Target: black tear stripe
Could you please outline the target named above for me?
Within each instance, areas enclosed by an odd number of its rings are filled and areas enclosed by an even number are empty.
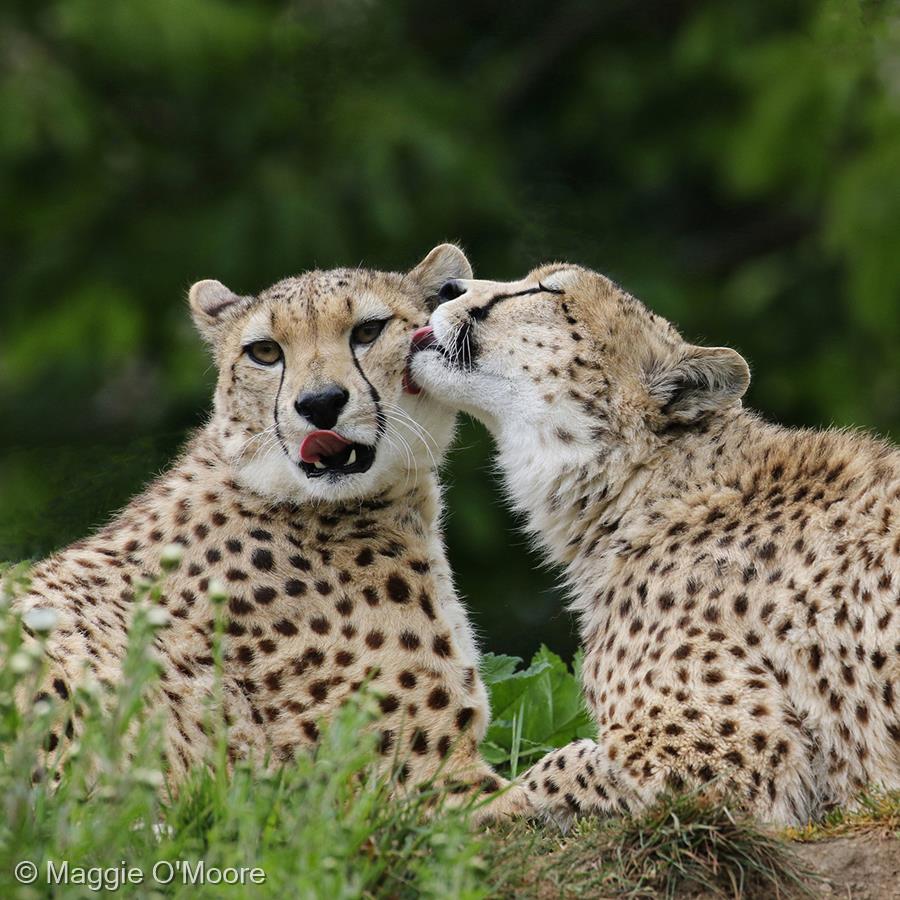
[[[380,404],[380,394],[374,386],[369,380],[363,370],[352,345],[350,346],[351,356],[355,367],[369,388],[370,396],[375,406],[376,412],[376,439],[375,444],[377,444],[386,427],[386,419]]]
[[[546,287],[540,283],[535,287],[512,293],[505,293],[498,294],[493,297],[483,306],[474,308],[468,311],[470,318],[475,321],[482,321],[486,319],[493,307],[503,300],[524,296],[542,293],[548,293],[558,295],[563,295],[566,293],[561,289],[554,289]]]
[[[456,334],[454,353],[444,352],[445,358],[462,370],[473,369],[478,356],[478,347],[472,327],[474,322],[483,322],[488,316],[493,307],[502,301],[513,298],[544,293],[559,295],[565,295],[564,290],[547,288],[540,282],[537,287],[529,288],[514,293],[498,294],[493,297],[483,306],[474,308],[468,311],[469,319],[462,322]]]
[[[278,409],[279,409],[280,395],[283,387],[286,371],[286,364],[283,363],[278,389],[276,395],[273,413],[275,428],[275,433],[281,446],[283,451],[289,460],[293,462],[290,452],[281,434]]]

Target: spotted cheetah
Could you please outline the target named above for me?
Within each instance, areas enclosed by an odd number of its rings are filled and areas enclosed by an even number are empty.
[[[440,493],[435,471],[454,433],[453,413],[403,385],[411,329],[424,322],[439,286],[449,278],[472,275],[460,249],[442,244],[406,275],[360,270],[315,271],[281,281],[257,296],[239,296],[217,281],[200,281],[189,292],[195,326],[211,348],[219,371],[212,417],[190,442],[182,458],[101,531],[37,565],[19,611],[50,607],[60,619],[47,644],[50,669],[45,695],[66,703],[86,670],[102,685],[118,681],[138,582],[160,577],[163,549],[175,543],[183,551],[179,568],[165,578],[163,604],[171,620],[154,644],[163,668],[160,698],[166,709],[165,746],[172,784],[209,752],[212,740],[204,721],[213,684],[211,583],[219,582],[227,592],[223,686],[231,757],[287,759],[317,739],[319,727],[351,693],[367,682],[380,700],[379,749],[406,784],[420,783],[440,771],[462,797],[471,789],[491,792],[503,785],[477,753],[490,715],[472,630],[454,587],[442,544]],[[51,750],[80,732],[75,715],[47,743]],[[496,813],[524,802],[521,788],[498,796]]]
[[[564,567],[585,651],[582,685],[598,726],[598,738],[555,751],[523,779],[535,806],[563,820],[581,811],[634,810],[667,789],[704,788],[739,801],[763,821],[799,824],[851,799],[867,784],[900,789],[900,452],[889,444],[854,432],[791,430],[767,423],[741,406],[750,378],[747,362],[733,349],[690,346],[672,326],[606,278],[576,266],[550,264],[513,283],[453,279],[441,289],[430,327],[416,331],[411,372],[418,385],[484,421],[493,433],[510,499],[550,558]]]

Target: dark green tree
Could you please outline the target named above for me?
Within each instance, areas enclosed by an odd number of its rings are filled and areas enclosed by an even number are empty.
[[[216,277],[245,292],[314,265],[406,266],[443,238],[463,241],[477,270],[492,277],[514,276],[551,257],[581,261],[613,276],[696,339],[736,346],[753,362],[752,405],[789,424],[865,426],[900,435],[900,19],[894,4],[872,0],[796,0],[790,3],[561,0],[553,3],[281,0],[126,0],[10,0],[0,13],[0,332],[0,557],[39,556],[97,524],[163,465],[191,426],[201,422],[212,375],[186,316],[183,291],[196,277]],[[480,430],[466,425],[448,475],[452,559],[490,647],[527,654],[542,640],[566,653],[573,634],[550,573],[534,574],[537,564],[503,510],[488,473],[489,443]]]

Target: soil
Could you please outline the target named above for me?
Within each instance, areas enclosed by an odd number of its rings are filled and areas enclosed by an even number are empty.
[[[795,852],[809,868],[822,874],[826,881],[813,885],[813,896],[825,898],[844,898],[848,900],[900,900],[900,842],[897,838],[870,833],[818,841],[814,843],[792,845]]]

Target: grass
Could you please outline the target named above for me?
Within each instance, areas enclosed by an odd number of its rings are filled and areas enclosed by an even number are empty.
[[[811,895],[809,884],[815,880],[778,836],[721,804],[709,802],[696,795],[663,796],[653,806],[637,815],[605,820],[583,819],[567,837],[532,831],[531,863],[523,870],[518,852],[508,852],[501,839],[493,861],[500,895],[511,897],[614,897],[638,900],[675,897],[688,892],[702,892],[707,896],[729,898],[772,898]],[[515,843],[527,840],[527,828],[511,834]]]
[[[49,730],[58,729],[68,713],[57,698],[41,699],[26,717],[13,700],[16,687],[33,697],[41,682],[42,658],[22,646],[20,623],[4,603],[0,613],[0,747],[0,897],[80,897],[92,894],[85,884],[46,885],[47,862],[82,867],[84,880],[113,882],[123,866],[142,870],[144,883],[126,886],[128,897],[212,897],[292,897],[305,898],[416,897],[479,898],[485,896],[481,841],[469,825],[470,810],[440,809],[442,798],[428,787],[392,801],[390,776],[377,774],[375,740],[365,729],[378,712],[374,699],[361,692],[323,730],[316,751],[299,755],[292,764],[268,771],[243,762],[227,773],[222,752],[205,768],[195,770],[175,797],[165,795],[159,720],[153,698],[159,671],[146,650],[163,620],[153,614],[154,585],[145,585],[139,597],[122,678],[109,696],[89,682],[70,699],[82,709],[84,728],[77,744],[64,761],[50,754],[43,780],[31,783]],[[209,871],[262,869],[265,884],[183,884],[185,862],[193,873],[201,860]],[[33,887],[24,887],[13,879],[14,865],[24,859],[37,864],[41,876]],[[22,583],[21,572],[7,572],[6,597]],[[163,877],[176,873],[170,884],[157,884],[152,877],[154,865]],[[32,616],[31,630],[53,625]]]
[[[838,808],[828,813],[821,822],[811,823],[801,828],[792,828],[784,830],[784,837],[789,840],[806,843],[853,835],[877,833],[900,839],[900,791],[889,792],[873,790],[862,794],[851,808]]]
[[[521,822],[477,830],[472,825],[472,810],[444,807],[442,795],[429,786],[397,798],[390,776],[376,770],[377,749],[366,728],[378,714],[374,699],[361,691],[323,728],[317,747],[279,769],[225,764],[224,728],[212,693],[208,726],[219,739],[211,765],[193,771],[175,797],[165,793],[156,686],[159,672],[147,649],[165,620],[157,604],[159,585],[141,585],[121,680],[109,690],[87,680],[69,700],[80,707],[84,730],[66,758],[50,753],[42,780],[32,781],[50,730],[63,728],[68,712],[61,700],[45,696],[24,716],[13,692],[34,696],[41,684],[43,654],[22,645],[20,620],[9,610],[9,597],[27,583],[22,567],[5,568],[0,608],[0,898],[85,897],[120,883],[127,868],[143,872],[143,881],[120,888],[123,897],[461,898],[672,897],[687,888],[720,897],[785,896],[802,892],[808,879],[783,840],[723,807],[694,796],[667,797],[639,815],[609,820],[583,820],[565,837],[556,828]],[[544,647],[526,667],[514,658],[487,656],[483,665],[496,716],[482,748],[499,769],[519,773],[540,753],[593,732],[580,700],[576,676]],[[820,826],[788,836],[804,841],[876,827],[898,835],[900,814],[897,796],[869,795],[854,812],[836,813]],[[29,887],[15,882],[12,868],[23,859],[38,865],[39,879]],[[48,860],[59,870],[64,859],[71,865],[69,885],[47,885]],[[190,883],[202,863],[211,878],[223,872],[240,883]],[[52,617],[36,615],[27,622],[39,636],[53,627]],[[214,657],[221,672],[221,622],[216,631]]]

